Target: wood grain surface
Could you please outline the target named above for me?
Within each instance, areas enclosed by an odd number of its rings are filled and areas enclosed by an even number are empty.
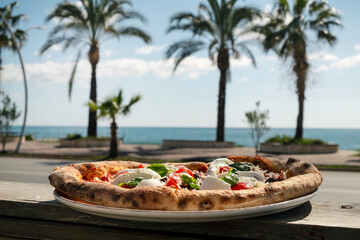
[[[99,239],[99,235],[103,240],[118,236],[134,239],[217,239],[221,238],[254,239],[360,239],[360,204],[346,204],[311,201],[291,210],[285,212],[262,217],[218,222],[196,223],[155,223],[128,221],[105,218],[82,213],[71,209],[54,200],[52,194],[53,189],[45,184],[0,182],[0,236],[29,238],[52,239]]]

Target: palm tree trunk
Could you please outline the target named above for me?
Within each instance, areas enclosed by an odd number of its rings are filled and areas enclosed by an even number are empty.
[[[304,45],[295,47],[294,56],[295,64],[293,68],[293,70],[295,73],[297,77],[296,84],[296,92],[298,96],[298,113],[296,130],[294,138],[297,139],[302,139],[303,137],[303,131],[304,109],[305,92],[306,86],[306,80],[308,67],[308,63],[306,57],[306,50],[305,43]]]
[[[218,67],[220,71],[219,91],[218,100],[218,105],[217,126],[217,134],[216,141],[219,142],[223,142],[225,139],[225,100],[226,94],[227,72],[229,68],[229,54],[227,49],[223,47],[221,47],[219,51],[217,61]]]
[[[2,78],[2,48],[0,45],[0,92],[1,94],[1,90]]]
[[[89,113],[88,132],[88,137],[96,137],[97,135],[97,124],[96,111],[92,111],[89,107]],[[97,63],[91,63],[92,70],[90,94],[90,99],[96,103],[97,99],[97,92],[96,73],[96,69]]]
[[[109,156],[110,158],[114,158],[118,156],[118,149],[117,132],[117,126],[114,118],[111,124],[111,134],[110,149]]]
[[[217,136],[216,141],[221,142],[219,141],[224,141],[225,137],[224,135],[225,127],[225,106],[226,86],[226,70],[220,70],[219,92],[218,99],[218,106],[217,125]]]

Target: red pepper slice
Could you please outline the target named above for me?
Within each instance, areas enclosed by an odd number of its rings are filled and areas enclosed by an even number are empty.
[[[182,184],[182,180],[179,173],[173,173],[169,175],[167,181],[166,186],[171,187],[178,189],[180,189],[180,185]]]
[[[189,169],[185,167],[181,167],[174,173],[186,173],[190,175],[190,176],[194,178],[194,174]]]
[[[224,166],[219,168],[219,173],[228,172],[230,171],[231,167],[227,166]]]
[[[242,182],[240,182],[236,184],[236,185],[230,188],[233,190],[242,190],[249,189],[253,189],[253,188],[250,184]]]
[[[168,178],[168,180],[166,186],[178,189],[180,189],[180,188],[177,184],[173,178]]]
[[[143,164],[141,164],[137,167],[140,168],[145,168]]]

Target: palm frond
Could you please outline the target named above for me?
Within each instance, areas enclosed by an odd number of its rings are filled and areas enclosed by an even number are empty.
[[[322,30],[318,31],[317,39],[318,38],[319,40],[323,40],[327,42],[330,46],[333,46],[337,41],[337,40],[336,36],[325,30]]]
[[[123,115],[125,116],[130,112],[131,106],[138,102],[141,98],[141,96],[139,95],[135,95],[137,96],[132,97],[129,103],[123,107],[122,112]]]
[[[295,2],[294,0],[293,12],[295,16],[301,16],[306,7],[308,2],[310,1],[306,0],[296,0]]]
[[[174,55],[176,55],[175,58],[175,64],[173,69],[173,73],[174,73],[181,62],[187,57],[204,48],[205,48],[205,44],[203,41],[187,40],[182,40],[184,41],[179,41],[169,46],[166,52],[166,58],[168,59]]]
[[[71,97],[73,85],[75,77],[76,70],[78,65],[79,60],[81,56],[81,52],[79,49],[75,63],[70,76],[68,88],[68,93],[69,101],[71,101]]]
[[[245,44],[241,42],[236,45],[236,46],[241,49],[241,53],[242,52],[251,59],[253,66],[255,67],[257,66],[255,57],[249,47]]]
[[[218,43],[219,42],[215,39],[213,39],[213,41],[209,44],[208,51],[209,58],[215,65],[215,62],[216,64],[215,55],[217,51],[217,49],[214,50],[214,48]]]
[[[138,28],[134,27],[124,27],[126,28],[121,28],[117,30],[120,36],[130,36],[137,37],[141,39],[146,43],[150,43],[152,41],[150,35],[149,35],[144,31]]]
[[[44,53],[46,51],[51,47],[56,44],[63,42],[66,38],[64,37],[54,37],[56,38],[48,39],[47,41],[41,48],[39,54],[40,52],[40,55]]]

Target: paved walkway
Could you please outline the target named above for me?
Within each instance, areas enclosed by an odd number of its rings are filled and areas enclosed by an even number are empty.
[[[206,161],[221,157],[226,157],[230,155],[242,155],[251,156],[255,154],[254,148],[242,147],[244,148],[222,148],[216,149],[192,148],[164,149],[159,145],[136,145],[124,144],[119,148],[121,156],[139,157],[143,158],[164,159],[181,160],[185,161],[202,160]],[[59,143],[51,142],[30,141],[22,143],[20,153],[48,154],[65,155],[83,155],[87,156],[92,155],[106,155],[108,152],[108,148],[64,148],[59,146]],[[287,159],[290,157],[298,158],[311,163],[318,164],[347,165],[360,166],[360,157],[354,157],[359,152],[350,150],[340,150],[336,153],[332,154],[314,154],[292,155],[284,155],[260,154],[260,156],[275,157],[281,159]],[[16,143],[8,143],[6,149],[10,151],[15,149]]]

